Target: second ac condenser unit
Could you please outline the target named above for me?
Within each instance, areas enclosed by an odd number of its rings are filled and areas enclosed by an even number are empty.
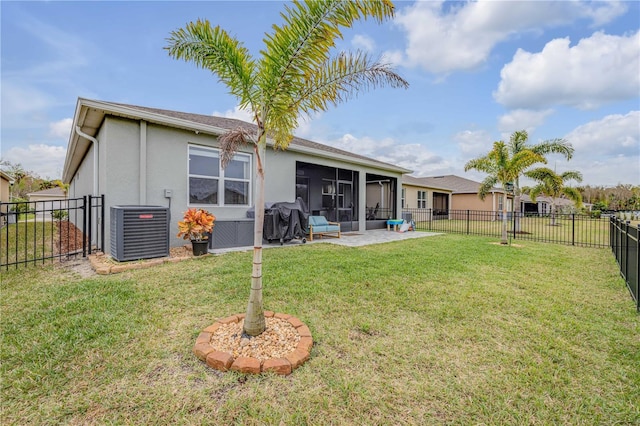
[[[156,206],[142,206],[133,205],[129,206],[113,206],[110,210],[111,216],[110,220],[111,256],[118,261],[135,260],[169,256],[169,229],[170,215],[168,207]]]

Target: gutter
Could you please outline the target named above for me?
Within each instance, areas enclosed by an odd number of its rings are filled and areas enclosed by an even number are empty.
[[[75,132],[80,136],[92,142],[94,149],[94,168],[93,191],[93,196],[98,196],[98,169],[99,165],[98,156],[98,148],[99,144],[97,139],[81,131],[80,126],[76,125]]]

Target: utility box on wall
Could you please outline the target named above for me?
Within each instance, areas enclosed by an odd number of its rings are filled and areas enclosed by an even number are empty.
[[[116,261],[125,261],[169,256],[169,235],[170,215],[168,207],[154,206],[126,205],[128,206],[114,206],[110,208],[111,217],[110,221],[111,255]]]

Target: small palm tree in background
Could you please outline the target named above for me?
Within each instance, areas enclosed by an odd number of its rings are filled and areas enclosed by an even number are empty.
[[[498,141],[493,143],[493,148],[487,155],[468,161],[465,165],[465,171],[473,169],[486,173],[488,175],[483,181],[479,189],[479,196],[483,201],[489,192],[499,184],[504,193],[505,199],[503,203],[502,214],[502,235],[501,244],[507,244],[507,207],[506,196],[508,192],[507,188],[532,165],[538,163],[546,163],[546,159],[542,155],[527,149],[512,154],[508,146],[502,141]]]
[[[529,150],[545,157],[550,154],[555,153],[563,155],[566,160],[570,160],[574,152],[573,146],[567,141],[563,139],[557,138],[543,141],[536,144],[528,144],[528,133],[524,130],[512,132],[508,145],[510,152],[512,156],[524,150]],[[514,181],[514,191],[515,231],[518,232],[520,231],[521,195],[519,175]]]
[[[264,214],[265,156],[268,138],[278,149],[286,149],[292,139],[300,116],[320,112],[356,96],[360,90],[385,86],[406,88],[409,84],[392,70],[389,65],[373,59],[363,52],[341,52],[331,57],[336,38],[342,38],[342,29],[351,27],[355,21],[372,18],[380,23],[394,16],[394,4],[387,0],[361,0],[339,1],[316,0],[286,4],[283,14],[284,24],[273,26],[273,31],[264,38],[265,45],[258,59],[254,58],[242,44],[218,26],[212,28],[208,21],[199,20],[171,33],[167,48],[170,56],[192,62],[216,75],[238,99],[240,107],[251,112],[257,130],[251,133],[242,128],[235,129],[220,137],[223,168],[242,144],[251,144],[254,150],[256,173],[254,247],[251,289],[243,331],[250,336],[260,335],[266,328],[262,301],[262,245]]]
[[[569,171],[559,174],[550,169],[546,168],[536,168],[526,173],[526,176],[538,182],[539,183],[529,190],[529,195],[533,203],[537,202],[537,197],[541,195],[551,198],[551,225],[556,226],[556,203],[558,198],[565,197],[575,202],[576,209],[582,207],[582,196],[578,189],[566,186],[566,181],[573,180],[577,182],[582,182],[582,176],[580,172],[576,171]]]

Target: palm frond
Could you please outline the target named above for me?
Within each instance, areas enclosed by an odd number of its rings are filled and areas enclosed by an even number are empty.
[[[252,144],[255,144],[255,140],[250,132],[244,128],[238,127],[223,134],[219,138],[221,153],[221,166],[224,170],[226,167],[237,152],[240,147]]]
[[[567,160],[571,159],[575,150],[572,145],[572,144],[565,140],[566,139],[557,138],[555,139],[547,140],[529,147],[532,151],[541,155],[547,155],[553,153],[562,154]]]
[[[171,32],[171,36],[167,39],[168,44],[165,48],[172,57],[194,63],[198,66],[212,72],[229,88],[229,92],[239,98],[241,108],[249,108],[254,112],[256,104],[254,85],[256,70],[255,62],[245,47],[239,41],[232,37],[224,30],[218,26],[212,28],[208,20],[198,20],[188,24],[183,28]]]
[[[282,15],[285,22],[282,26],[273,26],[274,31],[265,38],[266,49],[262,51],[263,57],[259,69],[261,98],[260,103],[267,108],[267,117],[271,116],[272,109],[275,116],[281,116],[282,125],[291,125],[297,122],[297,118],[283,117],[296,114],[289,101],[293,98],[300,98],[299,94],[305,90],[308,81],[329,58],[330,50],[335,46],[335,38],[342,38],[341,28],[350,28],[355,21],[371,17],[379,21],[393,17],[394,7],[390,1],[382,0],[358,0],[354,1],[342,0],[313,0],[304,2],[294,1]],[[286,128],[277,132],[282,134],[276,142],[286,144]]]

